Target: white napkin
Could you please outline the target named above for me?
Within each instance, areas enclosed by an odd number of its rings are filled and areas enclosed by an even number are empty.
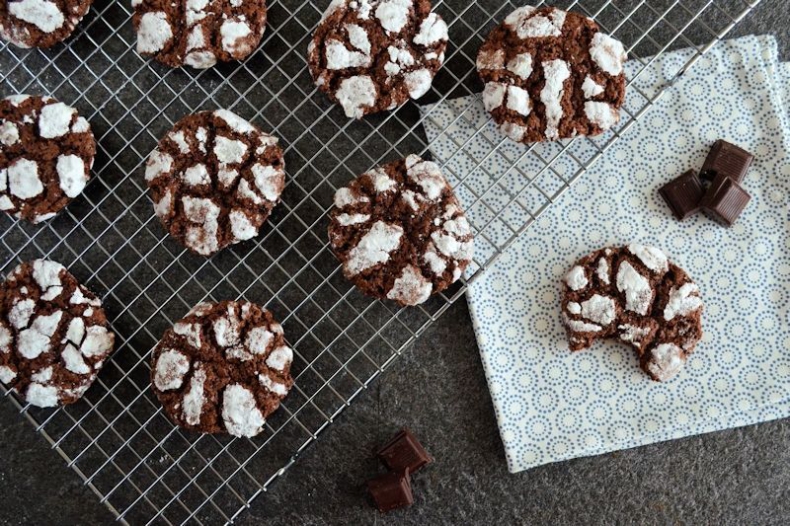
[[[790,115],[790,66],[778,63],[776,44],[772,37],[747,37],[718,44],[657,101],[591,168],[509,247],[498,261],[469,287],[468,299],[510,471],[517,472],[537,465],[790,416],[790,214],[787,207],[790,194]],[[684,369],[670,382],[654,383],[640,370],[633,350],[615,341],[599,342],[592,349],[571,354],[559,318],[559,279],[577,258],[599,247],[637,242],[661,247],[698,282],[705,302],[703,325],[705,335]],[[507,170],[527,149],[501,138],[484,112],[478,95],[424,107],[425,124],[434,157],[442,164],[468,210],[472,224],[485,233],[476,240],[477,260],[485,262],[496,243],[502,242],[533,213],[563,184],[557,176],[548,172],[516,201],[508,203],[542,165],[536,154],[548,160],[558,153],[560,144],[541,145],[518,161],[518,170]],[[727,229],[699,214],[683,222],[676,221],[656,191],[660,185],[690,168],[700,168],[711,143],[720,137],[740,145],[757,156],[744,184],[753,199],[734,227]],[[646,104],[639,93],[654,93],[692,54],[683,50],[666,54],[648,67],[629,91],[627,106],[635,111]],[[579,165],[566,154],[554,161],[557,174],[569,178]],[[594,152],[585,138],[573,144],[572,154],[585,163]],[[640,64],[630,61],[626,70],[631,79]],[[594,141],[602,145],[611,137],[610,133]]]

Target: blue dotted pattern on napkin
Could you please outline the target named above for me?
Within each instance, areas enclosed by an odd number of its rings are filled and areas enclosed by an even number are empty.
[[[510,470],[514,472],[547,463],[790,416],[790,249],[788,108],[790,104],[790,67],[778,64],[775,41],[767,37],[747,37],[718,44],[673,86],[580,180],[533,224],[469,290],[468,299]],[[635,354],[628,346],[612,341],[596,343],[591,350],[571,354],[559,318],[559,280],[577,258],[602,246],[623,244],[634,241],[661,247],[698,282],[706,305],[703,319],[705,335],[684,369],[669,383],[652,382],[639,368]],[[477,97],[466,97],[424,108],[432,153],[444,164],[478,232],[477,259],[483,262],[528,216],[562,182],[549,172],[536,185],[540,193],[528,192],[497,214],[524,185],[524,178],[543,165],[534,155],[549,159],[558,152],[559,144],[543,145],[518,161],[518,169],[503,175],[526,148],[503,139],[491,124]],[[681,223],[674,219],[656,191],[659,186],[687,169],[700,167],[712,142],[722,137],[753,152],[757,158],[744,183],[753,199],[734,227],[725,229],[700,214]],[[644,94],[661,86],[691,56],[687,50],[666,54],[640,76],[637,84]],[[579,164],[565,155],[556,160],[555,172],[570,177]],[[572,151],[579,160],[589,159],[591,143],[581,139]],[[645,100],[632,88],[628,102],[637,109]],[[629,61],[629,76],[637,66]]]

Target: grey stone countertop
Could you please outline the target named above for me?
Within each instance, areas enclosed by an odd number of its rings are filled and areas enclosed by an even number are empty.
[[[465,301],[459,301],[366,393],[361,396],[300,460],[238,519],[239,525],[284,524],[599,524],[790,524],[790,420],[777,421],[544,466],[514,475],[509,474]],[[87,525],[112,523],[114,517],[9,403],[0,400],[0,524]],[[380,469],[369,453],[402,426],[410,426],[437,461],[414,478],[415,506],[382,517],[368,503],[363,483]],[[731,36],[750,34],[775,34],[780,41],[781,59],[790,60],[790,1],[764,0]]]

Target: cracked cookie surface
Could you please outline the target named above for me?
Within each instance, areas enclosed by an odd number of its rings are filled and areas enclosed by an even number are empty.
[[[430,89],[434,76],[443,63],[448,40],[447,26],[440,16],[432,12],[429,0],[333,0],[314,33],[308,48],[308,67],[318,88],[341,106],[348,117],[361,118],[365,115],[397,108],[411,99],[419,99]]]
[[[285,182],[283,155],[277,140],[230,111],[218,110],[211,112],[202,112],[184,117],[164,137],[150,156],[146,167],[145,176],[154,204],[154,211],[170,234],[195,254],[209,256],[230,245],[254,238],[274,207],[279,201]]]
[[[0,210],[35,224],[52,218],[83,191],[88,182],[96,151],[96,144],[88,121],[79,115],[75,109],[50,97],[16,95],[0,100]]]
[[[113,348],[115,335],[108,329],[108,322],[100,299],[83,286],[59,263],[40,259],[21,264],[12,271],[0,288],[0,382],[17,391],[28,403],[40,407],[52,407],[77,402],[93,383]]]
[[[200,303],[171,328],[167,330],[153,352],[151,378],[154,392],[162,404],[165,412],[174,423],[187,429],[205,433],[228,433],[234,436],[251,437],[262,432],[267,417],[277,409],[293,385],[290,369],[294,354],[285,341],[282,328],[269,311],[247,301],[225,301],[217,303]]]
[[[478,53],[476,61],[477,70],[484,84],[483,104],[503,133],[514,141],[526,143],[557,140],[582,135],[597,135],[609,129],[619,121],[619,110],[625,100],[624,63],[627,57],[623,45],[615,39],[601,32],[593,20],[577,13],[564,11],[551,7],[522,6],[514,11],[498,26],[490,32]]]
[[[172,67],[190,66],[199,69],[209,68],[220,62],[245,59],[256,49],[265,30],[267,13],[265,0],[181,0],[177,2],[162,0],[132,0],[133,11],[133,25],[137,35],[137,51],[144,56],[151,56],[160,62]]]
[[[89,11],[93,1],[89,0],[0,0],[0,38],[22,48],[48,48],[68,38],[82,19]]]
[[[604,248],[581,258],[563,278],[561,304],[563,321],[569,338],[569,345],[572,352],[588,348],[598,339],[616,338],[629,344],[637,352],[642,369],[656,381],[667,381],[680,371],[702,337],[701,319],[703,304],[699,289],[685,271],[670,261],[661,249],[635,244],[625,246]]]
[[[411,154],[405,159],[395,161],[367,172],[336,192],[330,216],[329,237],[332,250],[341,262],[344,275],[365,293],[376,298],[392,300],[402,305],[416,305],[427,301],[431,295],[442,291],[459,279],[471,260],[473,252],[473,237],[472,230],[451,187],[437,165]]]

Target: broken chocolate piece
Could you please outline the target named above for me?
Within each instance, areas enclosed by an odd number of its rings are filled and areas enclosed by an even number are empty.
[[[396,471],[408,468],[410,473],[414,473],[432,461],[427,452],[408,428],[404,428],[378,451],[378,455],[382,462],[391,470]]]
[[[381,475],[369,481],[368,486],[369,491],[379,511],[385,513],[400,508],[412,505],[414,501],[411,488],[408,469]]]
[[[729,227],[736,221],[750,200],[752,198],[741,185],[731,177],[720,175],[718,175],[707,191],[701,203],[702,210],[710,217]]]
[[[693,170],[689,170],[666,184],[659,189],[660,194],[672,211],[676,218],[682,221],[700,210],[700,203],[704,195],[704,190],[701,182],[696,174]]]
[[[720,139],[714,143],[706,159],[700,172],[700,177],[707,181],[712,181],[719,175],[727,176],[733,179],[737,183],[741,183],[744,179],[752,163],[754,156],[745,150],[735,145]]]

